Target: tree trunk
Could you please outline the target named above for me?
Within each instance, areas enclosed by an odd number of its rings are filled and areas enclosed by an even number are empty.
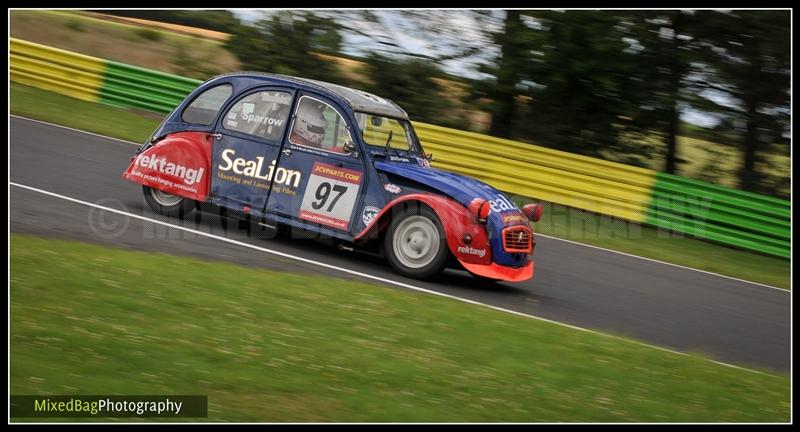
[[[743,162],[740,173],[740,188],[757,193],[760,185],[760,179],[758,174],[755,169],[758,156],[759,136],[758,138],[759,117],[758,111],[759,105],[758,101],[760,95],[750,87],[745,87],[743,90],[743,100],[747,110],[746,119],[746,130],[744,140]],[[762,64],[760,56],[760,50],[756,40],[753,40],[745,45],[748,59],[750,64],[749,69],[749,76],[751,81],[755,81],[761,76]]]
[[[679,39],[678,36],[681,32],[683,12],[677,11],[673,16],[672,23],[672,27],[674,31],[671,47],[672,50],[669,71],[669,99],[670,107],[666,141],[667,149],[665,165],[665,172],[671,174],[677,174],[677,137],[680,119],[679,107],[678,109],[680,85],[684,70],[682,64]]]
[[[758,140],[757,107],[752,104],[748,104],[747,111],[747,120],[746,131],[744,140],[743,163],[740,173],[740,187],[745,190],[757,192],[759,184],[759,177],[756,168]]]
[[[501,56],[498,69],[496,91],[494,95],[494,106],[492,112],[492,118],[489,130],[490,135],[505,138],[512,138],[511,134],[515,112],[515,101],[518,72],[511,64],[518,54],[515,46],[518,42],[516,36],[521,25],[520,14],[519,10],[508,10],[506,14],[503,37],[501,47]]]
[[[680,114],[677,107],[678,101],[676,96],[672,101],[666,139],[667,149],[665,167],[665,172],[671,174],[677,174],[677,141],[678,127],[680,119]]]

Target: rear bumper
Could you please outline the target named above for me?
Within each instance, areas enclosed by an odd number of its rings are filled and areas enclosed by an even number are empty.
[[[514,268],[500,265],[493,263],[487,265],[483,264],[473,264],[461,262],[462,266],[470,272],[484,277],[506,281],[515,282],[521,282],[532,278],[534,273],[534,261],[530,260],[525,266]]]

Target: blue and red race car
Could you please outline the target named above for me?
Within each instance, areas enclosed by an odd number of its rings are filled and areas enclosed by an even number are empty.
[[[405,111],[393,102],[365,92],[323,82],[273,74],[243,72],[217,76],[200,85],[164,121],[134,157],[123,178],[142,184],[146,202],[159,214],[182,217],[196,209],[201,203],[236,212],[269,226],[287,226],[312,231],[358,247],[375,246],[397,272],[413,278],[429,278],[453,263],[482,278],[520,282],[532,278],[534,241],[530,223],[541,216],[541,207],[531,203],[520,209],[502,192],[474,179],[429,167],[431,158],[424,151]]]

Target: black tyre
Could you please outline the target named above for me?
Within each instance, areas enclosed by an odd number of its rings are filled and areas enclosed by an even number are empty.
[[[427,279],[441,272],[447,263],[449,251],[442,225],[439,219],[431,209],[424,205],[410,204],[395,214],[384,238],[384,249],[387,260],[392,268],[399,273],[405,276],[417,279]]]
[[[184,218],[196,209],[196,202],[187,198],[174,195],[147,186],[143,186],[143,192],[145,200],[152,210],[161,215],[173,217]]]

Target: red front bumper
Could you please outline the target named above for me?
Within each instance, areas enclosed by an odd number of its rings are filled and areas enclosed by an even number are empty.
[[[519,282],[527,280],[533,277],[534,271],[534,263],[531,259],[526,266],[515,268],[500,265],[493,263],[487,265],[483,264],[473,264],[462,262],[460,263],[470,272],[485,277],[495,279],[514,282]]]

